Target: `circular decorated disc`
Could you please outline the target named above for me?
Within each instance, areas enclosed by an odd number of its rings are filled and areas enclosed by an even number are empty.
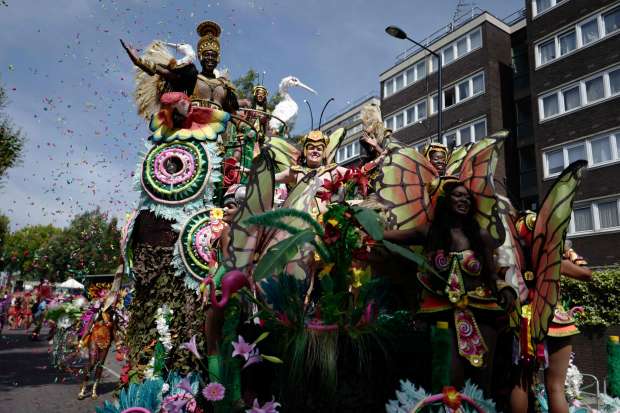
[[[211,164],[208,152],[203,143],[198,142],[177,141],[158,145],[152,148],[147,154],[143,163],[141,178],[142,186],[145,191],[154,201],[167,204],[183,204],[200,196],[203,192],[208,181],[211,170]]]
[[[187,272],[191,274],[194,279],[201,281],[210,274],[214,273],[218,266],[218,261],[216,244],[220,237],[225,225],[222,219],[223,215],[222,209],[217,208],[207,210],[203,210],[195,214],[187,221],[182,230],[179,239],[179,251],[183,262]]]

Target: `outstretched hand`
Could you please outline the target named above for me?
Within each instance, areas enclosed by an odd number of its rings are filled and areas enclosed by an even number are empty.
[[[136,64],[139,58],[137,50],[135,49],[130,45],[126,43],[121,39],[120,38],[120,42],[122,46],[127,53],[134,64]]]

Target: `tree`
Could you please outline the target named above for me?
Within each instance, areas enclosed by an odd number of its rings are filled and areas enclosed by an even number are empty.
[[[64,247],[70,253],[66,262],[67,269],[92,274],[113,273],[119,263],[120,249],[120,232],[117,227],[117,218],[108,219],[106,214],[97,209],[75,217],[65,231],[63,239]],[[57,265],[63,265],[62,257],[51,257],[57,260]],[[55,245],[51,242],[50,249]]]
[[[42,250],[53,236],[60,234],[62,230],[51,225],[37,225],[25,227],[9,235],[3,247],[3,269],[12,273],[20,273],[22,278],[35,279],[45,275],[46,270],[41,261],[41,254]]]
[[[0,179],[3,177],[8,169],[16,165],[19,161],[25,139],[20,130],[16,129],[9,117],[3,113],[3,109],[6,107],[7,101],[7,97],[5,89],[0,85]]]

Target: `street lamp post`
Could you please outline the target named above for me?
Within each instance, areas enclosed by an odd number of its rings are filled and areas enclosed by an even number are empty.
[[[420,47],[436,57],[438,66],[437,71],[438,95],[437,131],[438,140],[441,142],[442,138],[441,136],[442,126],[442,103],[443,99],[442,92],[442,62],[441,55],[412,39],[408,37],[405,31],[396,26],[388,26],[384,31],[391,36],[400,39],[405,39]],[[432,108],[432,97],[431,99],[431,106]]]

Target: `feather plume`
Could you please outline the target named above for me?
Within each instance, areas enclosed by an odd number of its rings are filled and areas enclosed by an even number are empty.
[[[379,107],[375,104],[370,103],[361,108],[361,119],[365,129],[369,131],[371,135],[374,135],[374,137],[381,146],[383,146],[384,133],[385,129],[382,119],[381,111]]]
[[[159,99],[164,90],[165,82],[159,75],[152,76],[136,67],[134,99],[137,107],[138,114],[148,120],[151,118],[152,114],[158,112],[160,108]],[[162,41],[156,40],[147,47],[142,59],[157,65],[168,66],[171,62],[175,60],[173,55]]]

